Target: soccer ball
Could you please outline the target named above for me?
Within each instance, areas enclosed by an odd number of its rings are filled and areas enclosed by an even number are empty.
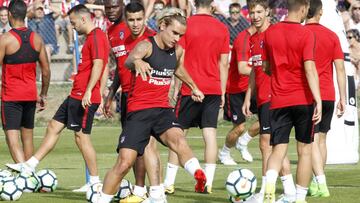
[[[56,189],[58,182],[56,175],[53,171],[46,169],[45,169],[37,172],[36,174],[38,177],[40,181],[39,191],[42,192],[52,192]]]
[[[1,188],[0,192],[0,196],[2,200],[10,201],[20,199],[21,196],[23,192],[22,188],[17,185],[14,177],[6,177],[1,180],[0,187]]]
[[[256,188],[256,183],[257,183],[255,175],[249,170],[247,169],[239,169],[234,171],[229,174],[225,185],[229,195],[235,197],[236,199],[240,198],[241,199],[245,199],[249,197],[255,192]]]
[[[123,199],[132,194],[132,185],[129,180],[123,179],[120,185],[119,190],[114,197],[115,202],[116,201],[120,201],[118,200]]]
[[[234,197],[229,195],[229,202],[232,203],[242,203],[243,202],[241,198],[239,197]]]
[[[40,181],[36,174],[33,172],[22,172],[17,176],[15,181],[20,188],[23,188],[23,192],[25,192],[30,193],[35,192],[39,189],[40,183]]]
[[[100,183],[95,183],[91,185],[86,194],[86,196],[87,202],[91,203],[95,203],[99,199],[101,190],[102,190],[103,184],[99,182]]]
[[[0,169],[0,179],[6,178],[7,177],[11,177],[12,175],[12,173],[10,171],[6,170]]]

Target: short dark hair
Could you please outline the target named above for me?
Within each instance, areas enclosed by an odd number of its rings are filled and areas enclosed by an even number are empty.
[[[287,0],[287,7],[289,11],[294,11],[298,9],[302,6],[307,5],[309,5],[310,1],[311,0]]]
[[[5,10],[8,11],[8,8],[5,6],[0,6],[0,12]]]
[[[231,9],[232,8],[236,7],[241,9],[241,5],[238,3],[231,3],[229,6],[229,12]]]
[[[321,0],[310,0],[310,5],[307,17],[308,19],[312,18],[318,14],[319,14],[319,13],[322,8],[322,4]]]
[[[205,7],[210,7],[212,2],[214,1],[212,0],[195,0],[194,4],[195,2],[195,7],[200,8],[198,7],[203,7],[207,8]]]
[[[153,3],[156,4],[163,4],[161,5],[165,6],[165,3],[161,0],[157,0]]]
[[[267,0],[247,0],[247,5],[249,10],[252,9],[258,5],[259,5],[265,8],[265,9],[269,8],[269,4]]]
[[[144,7],[141,3],[137,1],[135,1],[128,3],[125,7],[125,16],[127,12],[128,13],[134,13],[142,11],[145,13],[145,11]]]
[[[71,8],[67,13],[69,16],[71,13],[80,14],[89,14],[91,13],[89,9],[84,5],[82,4],[78,4],[80,5],[77,5]]]
[[[8,8],[9,11],[14,19],[24,21],[24,20],[26,16],[27,11],[27,7],[24,1],[22,0],[12,0],[9,5]]]
[[[358,29],[348,29],[350,30],[346,31],[346,34],[352,34],[356,41],[360,43],[360,33]]]

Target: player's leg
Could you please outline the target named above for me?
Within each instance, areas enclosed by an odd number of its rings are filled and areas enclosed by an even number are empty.
[[[24,152],[20,143],[19,136],[19,130],[5,130],[6,142],[13,160],[14,160],[15,163],[21,163],[25,161],[25,159]]]
[[[106,174],[103,182],[103,186],[100,199],[99,199],[98,203],[109,203],[112,201],[113,195],[117,192],[120,183],[123,178],[129,171],[133,165],[136,159],[137,155],[137,151],[133,149],[126,148],[122,148],[119,150],[119,154],[117,160],[115,164]]]
[[[295,129],[295,135],[297,142],[298,161],[296,183],[297,181],[296,192],[296,201],[304,201],[308,191],[308,185],[309,185],[312,173],[312,153],[313,131],[313,123],[312,118],[314,109],[313,105],[304,105],[300,106],[295,106],[292,113]]]
[[[290,161],[287,155],[284,159],[282,165],[282,167],[280,173],[280,179],[282,183],[284,192],[284,194],[276,201],[281,203],[284,202],[295,202],[296,198],[296,189],[291,171]]]
[[[264,202],[271,203],[275,201],[275,197],[276,181],[279,173],[282,167],[283,161],[286,155],[289,141],[289,137],[292,127],[293,127],[290,107],[285,108],[275,109],[270,111],[271,134],[270,143],[273,146],[272,151],[268,159],[266,175],[266,182],[265,191]]]
[[[36,108],[36,103],[35,101],[33,102],[24,102],[24,104],[21,128],[20,133],[21,131],[21,140],[22,142],[25,159],[26,160],[30,159],[33,155],[34,147],[33,140],[33,136],[34,120]]]

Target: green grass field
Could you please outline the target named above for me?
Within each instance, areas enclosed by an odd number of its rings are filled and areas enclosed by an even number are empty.
[[[19,202],[38,203],[85,202],[85,194],[72,193],[71,190],[84,184],[84,162],[74,142],[74,137],[71,131],[65,130],[57,146],[39,165],[38,169],[47,168],[51,169],[57,174],[59,182],[58,189],[52,193],[45,193],[23,194]],[[233,170],[240,167],[251,169],[255,173],[259,181],[261,178],[261,165],[260,152],[258,148],[258,139],[253,139],[249,146],[250,150],[254,157],[254,163],[247,163],[242,160],[238,151],[233,150],[232,154],[239,164],[235,167],[230,167],[218,164],[213,187],[213,194],[209,195],[198,194],[193,192],[193,179],[182,169],[180,169],[176,180],[176,190],[174,195],[168,197],[168,202],[193,203],[215,202],[219,203],[223,203],[227,202],[227,194],[224,185],[225,180],[228,174]],[[308,202],[341,203],[339,202],[352,203],[360,202],[360,167],[358,163],[357,165],[331,165],[326,167],[327,179],[331,194],[331,198],[308,198]],[[98,164],[101,178],[103,178],[105,173],[114,163],[117,155],[115,149],[120,131],[119,127],[102,127],[94,126],[92,137],[93,143],[96,148]],[[197,157],[203,162],[203,141],[199,129],[192,129],[188,137],[189,142]],[[1,131],[0,136],[1,143],[0,148],[0,156],[1,164],[12,162],[5,141],[3,131]],[[221,147],[224,142],[224,137],[230,128],[230,123],[220,122],[218,130],[218,146]],[[296,163],[296,152],[294,146],[294,139],[292,139],[289,153],[292,165],[293,172],[295,173]],[[38,127],[35,131],[35,144],[37,149],[45,131],[44,127]],[[163,147],[159,147],[164,167],[167,159],[167,149]],[[279,180],[277,191],[279,194],[283,191]],[[133,175],[131,172],[126,178],[133,182]],[[258,181],[258,188],[260,184]]]

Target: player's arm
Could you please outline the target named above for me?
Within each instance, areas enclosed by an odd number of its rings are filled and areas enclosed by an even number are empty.
[[[248,75],[250,75],[251,71],[252,68],[250,67],[249,66],[247,61],[238,61],[238,70],[239,74]]]
[[[176,49],[177,62],[177,66],[175,72],[175,76],[185,83],[192,91],[192,98],[193,100],[201,103],[204,97],[203,93],[199,90],[197,86],[188,73],[184,66],[184,55],[185,50],[180,46],[177,46]]]
[[[318,74],[316,69],[315,62],[311,60],[308,60],[304,62],[305,72],[308,84],[313,95],[316,105],[313,116],[313,121],[317,124],[321,121],[322,111],[322,103],[320,93],[319,83]]]
[[[115,94],[120,86],[120,81],[118,71],[118,66],[116,66],[114,78],[112,83],[110,87],[109,86],[109,91],[107,97],[105,99],[104,110],[104,115],[107,117],[111,117],[111,110],[110,112],[111,103],[115,95]]]
[[[152,51],[152,45],[150,42],[146,41],[140,41],[130,53],[128,57],[125,62],[125,66],[130,70],[136,72],[136,78],[139,74],[142,78],[142,80],[146,81],[147,79],[147,74],[150,78],[151,76],[151,71],[152,69],[149,64],[144,61],[143,62],[143,58],[149,57],[151,55]]]
[[[6,46],[8,39],[8,34],[6,33],[2,35],[0,35],[0,65],[4,64],[3,63],[3,61],[5,54],[6,50]]]
[[[244,115],[249,116],[253,115],[252,114],[251,110],[250,112],[251,99],[252,95],[254,92],[253,90],[255,89],[255,73],[253,69],[252,68],[250,75],[248,88],[246,94],[244,101],[244,103],[242,107],[242,111]]]
[[[40,103],[38,111],[41,111],[45,109],[46,107],[46,99],[48,91],[50,81],[51,71],[50,73],[49,60],[45,49],[45,45],[41,37],[35,33],[34,42],[36,44],[40,44],[39,62],[41,70],[42,82],[41,91],[38,99],[39,105]]]
[[[221,88],[222,94],[221,103],[220,107],[223,107],[225,103],[225,97],[226,87],[228,76],[229,65],[228,58],[228,54],[223,53],[223,54],[220,55],[219,64],[220,72]]]
[[[337,115],[340,117],[344,114],[345,110],[346,102],[345,104],[346,96],[346,77],[344,64],[344,60],[342,59],[336,59],[334,61],[336,72],[337,80],[339,91],[340,99],[337,105]]]
[[[100,78],[102,73],[104,64],[104,60],[102,59],[94,59],[90,77],[89,81],[87,85],[85,93],[82,100],[82,105],[85,110],[86,106],[90,106],[91,104],[91,99],[92,89],[93,89]]]
[[[271,69],[269,61],[263,61],[262,64],[263,71],[268,75],[270,76],[271,74]]]

